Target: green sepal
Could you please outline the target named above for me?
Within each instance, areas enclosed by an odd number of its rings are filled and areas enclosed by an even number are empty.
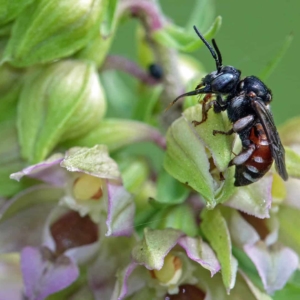
[[[16,1],[6,0],[1,0],[0,3],[0,26],[1,26],[15,19],[22,10],[34,0],[20,0]]]
[[[65,140],[78,137],[87,133],[98,124],[105,113],[106,109],[106,102],[104,93],[102,88],[94,64],[72,60],[63,61],[44,67],[37,68],[28,74],[21,92],[18,108],[18,126],[19,140],[23,157],[31,162],[39,162],[46,158],[57,144]]]
[[[224,135],[212,136],[213,129],[227,131],[230,125],[227,119],[221,114],[217,114],[212,111],[209,112],[207,121],[196,127],[191,123],[194,119],[199,120],[199,116],[201,117],[202,113],[200,104],[187,109],[181,118],[177,119],[170,127],[167,133],[167,149],[164,162],[165,169],[175,178],[181,182],[187,184],[202,195],[206,201],[208,207],[213,208],[217,203],[225,201],[234,191],[232,185],[233,171],[228,171],[227,167],[231,156],[231,148],[232,138]],[[226,179],[225,183],[220,180],[221,172]],[[209,160],[212,156],[212,161]],[[227,191],[223,190],[226,187]]]
[[[145,229],[144,232],[144,236],[143,240],[134,247],[132,251],[132,257],[137,263],[145,265],[149,270],[155,269],[159,270],[163,265],[165,256],[169,252],[170,248],[175,246],[179,237],[183,235],[182,232],[170,228],[170,229],[159,230]]]
[[[67,0],[55,0],[51,1],[45,0],[37,0],[20,13],[14,24],[11,37],[7,46],[4,56],[3,61],[9,61],[12,65],[20,67],[29,66],[35,64],[48,62],[71,55],[86,45],[91,38],[95,36],[98,31],[107,0],[82,1],[78,0],[73,1]]]
[[[153,38],[156,42],[165,46],[179,50],[185,52],[192,52],[203,46],[203,43],[195,33],[187,33],[185,29],[172,24],[168,24],[167,26],[162,29],[158,30],[153,33]],[[209,40],[214,37],[220,28],[221,27],[222,19],[219,15],[208,30],[208,31],[203,34],[205,39]]]
[[[232,254],[232,246],[231,239],[228,227],[226,221],[218,207],[213,210],[204,210],[201,216],[202,218],[201,229],[208,241],[210,245],[216,253],[219,261],[221,265],[221,269],[223,282],[228,294],[229,294],[231,289],[234,287],[237,273],[237,268],[238,264],[236,259]]]
[[[60,165],[65,168],[70,172],[83,172],[99,178],[110,179],[114,180],[119,181],[120,176],[120,172],[117,164],[109,155],[107,147],[104,145],[95,145],[93,148],[79,147],[70,148]]]

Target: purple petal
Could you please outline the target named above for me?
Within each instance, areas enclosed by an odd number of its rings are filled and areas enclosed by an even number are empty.
[[[0,255],[0,299],[7,300],[11,299],[14,300],[24,300],[23,295],[23,287],[22,276],[19,264],[19,254],[13,253],[8,254]]]
[[[1,233],[0,238],[0,253],[17,251],[15,252],[20,252],[22,248],[28,245],[33,246],[37,246],[41,244],[43,233],[43,229],[46,217],[50,214],[51,210],[57,203],[62,194],[62,190],[59,188],[55,188],[44,185],[39,185],[26,190],[9,201],[1,208],[0,213],[1,218],[0,223],[0,229]]]
[[[43,300],[48,296],[61,290],[69,286],[76,280],[79,275],[79,270],[72,260],[65,256],[55,257],[49,249],[45,247],[40,248],[26,247],[21,251],[21,267],[25,288],[25,293],[29,300]]]
[[[197,238],[187,237],[188,236],[179,238],[178,243],[180,246],[184,248],[189,258],[195,261],[201,265],[203,267],[207,269],[211,272],[211,276],[212,276],[220,270],[220,265],[213,250],[211,249],[207,243],[203,242],[201,238]]]
[[[40,180],[46,183],[52,184],[58,186],[64,186],[66,179],[66,173],[64,169],[60,167],[60,164],[63,159],[63,154],[55,154],[45,161],[28,167],[19,172],[11,174],[9,178],[19,181],[24,176],[26,176]]]
[[[107,181],[108,197],[108,207],[107,218],[106,222],[108,230],[107,231],[106,236],[130,236],[133,232],[133,223],[134,219],[135,207],[131,194],[128,193],[123,186],[118,184],[111,181]]]
[[[239,210],[253,216],[260,218],[269,218],[269,210],[271,207],[272,199],[272,195],[271,193],[273,177],[272,175],[268,175],[261,179],[257,182],[245,187],[239,187],[234,195],[225,203],[225,205]]]
[[[274,291],[282,289],[292,274],[297,268],[299,261],[297,254],[289,248],[280,246],[278,244],[268,247],[263,242],[259,242],[254,245],[248,245],[243,248],[256,267],[263,283],[264,287],[268,293],[273,293]]]

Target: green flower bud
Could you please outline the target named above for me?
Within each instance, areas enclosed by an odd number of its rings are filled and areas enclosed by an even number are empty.
[[[16,20],[13,29],[11,38],[7,46],[3,60],[7,61],[16,66],[27,66],[39,63],[43,63],[71,55],[86,45],[89,41],[98,31],[107,0],[90,0],[84,1],[76,0],[72,1],[68,0],[38,0],[23,10]]]
[[[52,65],[34,70],[27,77],[21,92],[18,110],[18,126],[19,140],[23,157],[31,162],[37,162],[43,160],[52,150],[56,144],[65,140],[78,137],[87,133],[99,122],[105,113],[106,107],[105,97],[94,64],[72,60],[58,62]]]
[[[24,8],[34,0],[20,0],[16,1],[6,0],[1,0],[0,3],[0,25],[2,25],[6,24],[11,21],[15,19]]]

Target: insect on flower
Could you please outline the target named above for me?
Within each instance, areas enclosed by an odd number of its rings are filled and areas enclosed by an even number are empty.
[[[201,94],[205,94],[202,103],[202,121],[193,121],[194,126],[198,126],[207,120],[208,112],[213,106],[215,114],[226,110],[229,119],[233,124],[232,129],[227,132],[216,130],[213,131],[213,135],[220,134],[230,135],[234,133],[238,134],[241,140],[242,148],[241,152],[229,162],[229,166],[236,165],[234,186],[242,186],[250,184],[262,178],[270,168],[274,159],[276,169],[282,179],[287,180],[288,176],[285,165],[285,151],[283,147],[272,116],[269,105],[272,99],[272,94],[270,89],[258,78],[254,76],[249,76],[240,80],[241,71],[232,66],[223,66],[221,54],[214,39],[212,41],[213,47],[209,44],[194,25],[194,30],[209,50],[215,61],[216,65],[216,70],[205,76],[195,90],[183,94],[177,97],[170,105],[171,106],[178,100],[183,97]]]

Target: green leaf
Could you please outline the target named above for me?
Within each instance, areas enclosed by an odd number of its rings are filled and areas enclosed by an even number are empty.
[[[293,39],[293,35],[291,34],[287,36],[285,41],[280,49],[277,53],[269,62],[265,68],[260,72],[259,77],[260,78],[264,81],[269,77],[274,70],[285,54],[286,52],[289,48]]]
[[[196,1],[191,14],[189,17],[186,25],[185,28],[187,32],[192,32],[193,30],[193,26],[196,25],[200,32],[204,32],[213,22],[215,14],[215,4],[213,1],[209,0],[203,0],[199,1]]]
[[[156,198],[158,202],[166,204],[178,204],[183,203],[186,199],[190,192],[190,189],[185,186],[179,182],[173,177],[169,175],[166,171],[162,170],[159,175],[157,182],[157,196]]]
[[[236,278],[238,262],[237,261],[232,254],[232,247],[230,235],[226,222],[219,209],[215,208],[214,210],[205,210],[202,214],[202,219],[201,228],[205,236],[209,242],[211,246],[216,253],[221,265],[221,269],[223,282],[228,294],[233,287],[234,287]]]
[[[187,33],[185,29],[174,25],[168,25],[160,30],[155,31],[153,34],[153,39],[157,42],[167,47],[171,47],[184,52],[192,52],[201,47],[203,43],[196,34],[197,33],[191,34]],[[216,35],[221,26],[222,19],[219,15],[205,34],[204,32],[204,37],[209,40]]]
[[[4,56],[3,61],[9,61],[12,65],[20,67],[29,66],[35,64],[48,62],[71,55],[81,48],[85,46],[88,42],[98,31],[107,0],[82,1],[78,0],[73,1],[65,0],[55,0],[51,1],[45,0],[37,0],[22,11],[16,20],[12,31],[12,35],[8,43]]]
[[[289,147],[285,147],[285,153],[286,151],[285,159],[287,171],[290,177],[300,178],[300,155]]]
[[[58,62],[44,68],[37,68],[26,77],[25,83],[22,89],[18,106],[18,127],[19,139],[23,158],[27,159],[32,162],[38,162],[46,158],[57,144],[59,142],[80,136],[90,131],[102,118],[106,109],[106,100],[95,68],[93,64],[77,61],[66,60]]]

